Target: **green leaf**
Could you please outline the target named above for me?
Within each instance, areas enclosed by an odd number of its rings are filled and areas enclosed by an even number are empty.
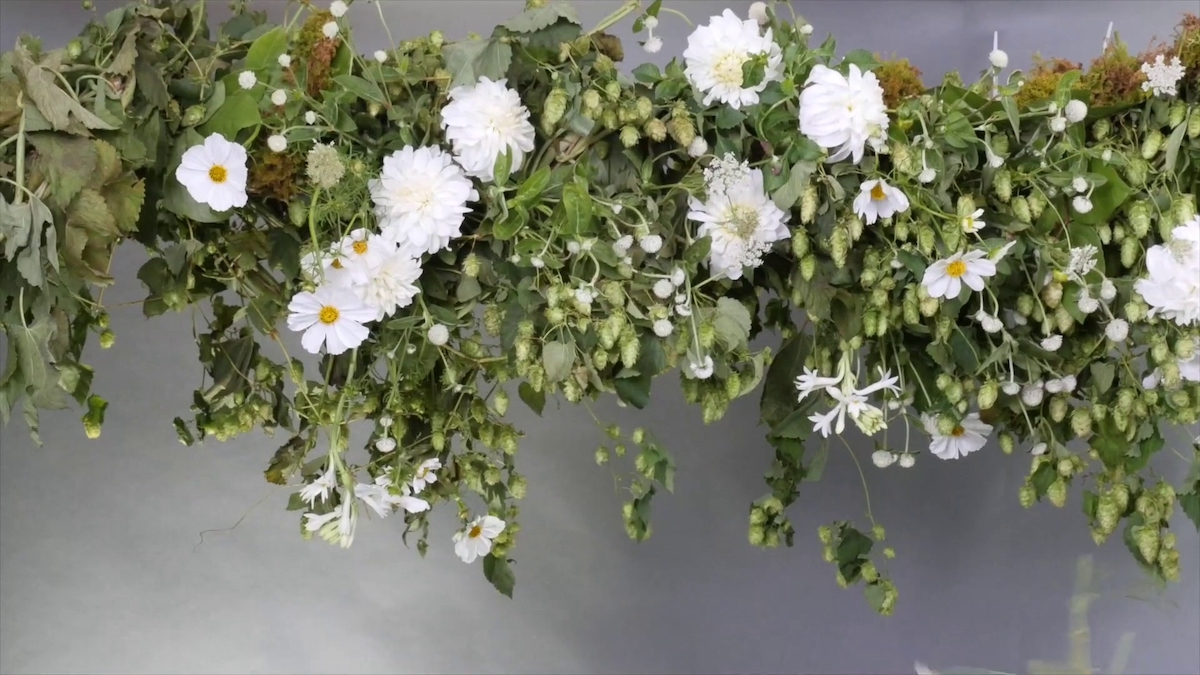
[[[544,344],[542,354],[543,364],[548,382],[559,382],[570,376],[574,364],[575,350],[573,342],[550,341]]]
[[[634,377],[619,377],[614,380],[614,387],[620,399],[638,409],[644,409],[649,402],[649,397],[652,380],[651,374],[641,373]]]
[[[262,121],[257,101],[249,92],[240,91],[227,97],[223,104],[215,112],[207,122],[200,126],[200,131],[205,137],[217,132],[232,142],[240,130],[260,125]]]
[[[1102,394],[1108,391],[1112,386],[1116,372],[1115,365],[1111,363],[1097,361],[1090,364],[1090,369],[1096,394]]]
[[[171,98],[160,70],[146,61],[138,60],[135,65],[135,76],[138,89],[144,98],[158,109],[165,109],[169,106]]]
[[[357,76],[346,74],[348,75],[340,75],[334,78],[334,82],[359,98],[384,104],[388,103],[387,98],[378,85],[374,83]]]
[[[121,235],[120,230],[116,228],[115,220],[104,197],[97,191],[88,188],[81,191],[72,202],[66,213],[68,226],[75,226],[85,228],[89,233],[89,239],[93,234],[98,238],[106,240],[115,240]]]
[[[303,465],[307,449],[306,444],[301,437],[295,436],[290,439],[276,451],[263,475],[268,482],[279,485],[286,485],[291,476],[295,474]]]
[[[717,302],[713,323],[717,338],[731,351],[748,343],[752,320],[749,310],[739,301],[726,297],[720,297]]]
[[[495,38],[462,41],[444,46],[442,50],[446,66],[451,75],[451,87],[475,85],[481,77],[497,80],[505,77],[512,60],[512,47]]]
[[[287,51],[288,43],[288,31],[282,27],[276,27],[263,34],[254,41],[247,52],[244,65],[244,69],[255,71],[261,71],[271,69],[275,67],[279,56]]]
[[[1164,169],[1166,173],[1171,174],[1175,173],[1175,166],[1178,155],[1186,130],[1189,125],[1186,123],[1181,123],[1174,131],[1168,139],[1165,146]]]
[[[494,162],[493,173],[493,181],[495,185],[502,186],[507,184],[510,177],[512,166],[512,152],[511,148],[505,148],[504,152],[499,154]]]
[[[528,220],[528,216],[524,211],[518,210],[510,210],[508,217],[494,225],[492,232],[493,237],[499,241],[504,241],[511,240],[524,226]]]
[[[54,130],[65,131],[78,135],[90,135],[88,129],[112,130],[117,128],[86,109],[70,94],[60,88],[53,71],[34,62],[23,43],[19,43],[13,53],[13,70],[21,81],[28,97]]]
[[[693,242],[685,251],[683,257],[686,264],[695,265],[707,257],[711,249],[711,237],[705,236]]]
[[[540,391],[536,391],[528,382],[521,382],[518,388],[518,394],[521,400],[527,404],[535,413],[541,416],[545,406],[546,398],[544,390]]]
[[[1199,532],[1200,530],[1200,493],[1193,486],[1193,491],[1178,495],[1177,499],[1181,509],[1186,516],[1191,520]]]
[[[56,243],[56,231],[53,225],[51,212],[36,196],[31,196],[30,201],[18,207],[8,207],[27,210],[29,217],[28,245],[16,260],[18,270],[31,286],[41,287],[45,279],[43,272],[41,246],[43,232],[46,232],[47,248],[47,255],[57,270],[58,264],[58,253]],[[4,214],[0,212],[0,224],[4,219]],[[0,195],[0,206],[3,206],[3,197]],[[4,226],[0,225],[0,232]]]
[[[86,139],[51,133],[34,133],[27,136],[28,141],[38,150],[38,157],[32,164],[38,172],[47,177],[49,184],[48,201],[56,208],[65,209],[78,192],[89,183],[95,173],[98,162],[97,146]]]
[[[516,194],[508,203],[509,208],[528,208],[534,204],[549,185],[552,171],[547,167],[542,167],[524,179],[518,189]]]
[[[880,64],[871,52],[861,49],[857,49],[848,53],[844,58],[841,65],[847,67],[852,64],[858,66],[860,70],[865,72],[877,68]]]
[[[740,125],[746,119],[746,115],[741,111],[728,106],[722,106],[719,110],[715,119],[715,123],[718,129],[731,129]]]
[[[19,322],[7,324],[6,328],[9,339],[14,342],[22,381],[29,392],[37,392],[52,386],[57,386],[59,375],[50,362],[48,347],[54,328],[47,315],[37,317],[30,326]]]
[[[1094,190],[1091,197],[1093,209],[1085,214],[1072,213],[1072,224],[1100,225],[1108,222],[1116,211],[1128,198],[1132,191],[1126,182],[1122,179],[1113,166],[1096,159],[1090,164],[1090,172],[1102,176],[1106,182]],[[1073,246],[1081,245],[1075,241],[1076,229],[1086,229],[1073,227],[1070,232]],[[1096,241],[1085,242],[1095,244],[1099,250],[1103,250],[1096,234]],[[1103,267],[1103,257],[1100,257],[1100,266]],[[1094,233],[1094,228],[1085,228],[1089,231]]]
[[[570,183],[564,186],[562,196],[562,204],[566,217],[562,233],[567,236],[576,237],[584,236],[592,232],[593,214],[593,200],[586,187],[578,183]]]
[[[812,337],[802,334],[797,334],[782,346],[779,352],[772,361],[765,377],[760,405],[761,419],[768,426],[773,428],[795,410],[797,396],[794,381],[799,374],[812,346]]]
[[[512,598],[515,579],[508,560],[490,554],[483,559],[483,572],[485,577],[499,592],[507,597]]]
[[[456,300],[460,303],[468,302],[476,298],[481,294],[482,290],[478,280],[473,277],[463,275],[460,279],[456,291]]]
[[[652,63],[644,63],[633,70],[633,74],[636,81],[645,84],[652,84],[663,78],[658,66]]]
[[[1004,96],[1001,100],[1003,108],[1016,137],[1019,138],[1020,131],[1019,128],[1019,113],[1015,99],[1010,96]]]
[[[808,160],[800,160],[791,167],[787,181],[773,192],[771,196],[777,207],[785,211],[791,209],[800,198],[811,177],[816,168],[815,162]]]
[[[574,7],[570,3],[554,1],[540,7],[528,9],[521,14],[501,25],[515,33],[529,33],[541,30],[554,24],[563,19],[576,24],[580,23],[578,15]]]
[[[32,218],[31,207],[29,203],[19,204],[9,204],[3,194],[0,194],[0,240],[5,244],[4,257],[9,260],[14,260],[18,250],[28,245],[32,224]]]

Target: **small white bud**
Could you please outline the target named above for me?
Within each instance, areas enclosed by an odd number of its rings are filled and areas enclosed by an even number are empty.
[[[313,111],[307,111],[305,114],[304,119],[307,124],[312,125],[317,122],[317,114]]]
[[[388,453],[395,449],[396,443],[394,439],[388,437],[384,437],[376,440],[375,446],[377,450],[383,453]]]
[[[282,67],[286,68],[290,67],[291,63],[291,56],[285,53],[280,55],[277,59],[278,64]]]
[[[1064,114],[1068,123],[1076,123],[1080,122],[1086,118],[1088,110],[1087,105],[1081,101],[1073,99],[1067,103],[1064,109]]]
[[[448,343],[450,335],[447,327],[443,324],[437,323],[430,327],[427,332],[427,338],[430,344],[438,347],[443,346]]]
[[[1080,214],[1085,214],[1091,211],[1093,206],[1091,201],[1085,196],[1081,195],[1078,195],[1073,198],[1072,203],[1073,208]]]
[[[1127,321],[1118,318],[1113,320],[1108,323],[1105,329],[1105,335],[1111,341],[1119,343],[1125,341],[1128,336],[1129,328]]]
[[[386,62],[388,58],[388,53],[383,50],[378,50],[374,52],[374,58],[378,63],[382,64]]]
[[[1004,50],[996,49],[989,52],[989,60],[992,66],[997,69],[1003,69],[1007,67],[1009,59],[1007,54]]]
[[[690,156],[696,158],[700,157],[706,154],[708,150],[708,145],[706,140],[701,136],[697,135],[691,142],[688,147],[687,151]]]
[[[872,455],[872,462],[879,468],[886,468],[895,462],[898,458],[896,454],[886,450],[877,450]]]
[[[267,141],[269,149],[277,153],[282,152],[286,149],[287,141],[283,135],[276,134],[270,136]]]
[[[650,54],[658,53],[663,48],[663,41],[661,37],[657,36],[649,36],[642,44],[643,50]]]
[[[905,468],[910,468],[914,466],[915,462],[915,456],[910,453],[905,453],[900,456],[898,463],[900,467]]]
[[[755,20],[761,25],[766,25],[770,20],[765,2],[753,2],[748,11],[749,18]]]
[[[283,89],[276,89],[271,95],[271,100],[274,105],[279,106],[284,106],[287,102],[287,92]]]
[[[660,299],[666,299],[674,295],[675,287],[670,279],[659,279],[653,286],[653,294]]]
[[[334,0],[330,5],[329,11],[335,18],[339,18],[345,15],[348,8],[346,4],[343,0]]]
[[[329,21],[323,25],[322,30],[323,35],[328,39],[332,39],[337,37],[340,29],[336,21]]]
[[[656,234],[651,234],[639,239],[638,244],[646,253],[655,254],[660,250],[663,244],[663,240],[661,236]]]
[[[252,70],[244,70],[239,74],[238,79],[239,86],[244,89],[252,89],[257,83],[257,76]]]
[[[652,327],[655,334],[659,337],[665,338],[671,335],[673,331],[673,326],[670,321],[663,319],[659,319],[654,322]]]
[[[1059,334],[1053,334],[1041,340],[1040,344],[1041,348],[1047,351],[1053,352],[1058,350],[1063,345],[1063,337]]]

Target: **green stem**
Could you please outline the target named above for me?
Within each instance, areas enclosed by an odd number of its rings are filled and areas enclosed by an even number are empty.
[[[603,19],[591,30],[586,35],[591,36],[597,34],[616,24],[626,16],[640,8],[641,4],[640,0],[627,0],[621,7]]]
[[[308,226],[310,234],[311,243],[315,251],[320,251],[319,242],[316,229],[315,216],[316,206],[321,194],[321,188],[317,187],[313,195],[313,198],[309,206],[308,219]]]
[[[25,188],[24,183],[26,148],[26,135],[25,131],[27,118],[24,105],[24,91],[18,94],[18,104],[21,108],[21,116],[16,137],[16,165],[15,169],[16,185],[19,189],[14,196],[14,205],[19,205],[23,203],[24,196],[23,192]]]

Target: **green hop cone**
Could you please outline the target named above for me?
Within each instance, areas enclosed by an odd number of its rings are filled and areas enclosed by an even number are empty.
[[[502,417],[507,413],[510,401],[508,395],[503,389],[499,389],[493,397],[493,408],[498,415]]]
[[[1092,130],[1093,137],[1097,140],[1102,140],[1108,137],[1111,130],[1111,122],[1106,118],[1102,118],[1093,123]]]
[[[936,235],[933,229],[928,224],[921,224],[917,229],[917,240],[918,248],[925,256],[932,255],[935,243]]]
[[[115,343],[115,334],[110,330],[105,329],[99,334],[99,343],[102,349],[110,349]]]
[[[802,278],[807,281],[811,281],[815,275],[817,261],[814,255],[810,254],[803,256],[800,262],[800,270]]]
[[[806,225],[812,223],[815,217],[819,203],[819,197],[817,185],[809,181],[804,188],[801,194],[801,222]]]
[[[810,242],[806,230],[799,228],[793,232],[791,240],[793,254],[797,257],[802,257],[808,253]]]
[[[1067,497],[1067,483],[1061,478],[1057,478],[1047,489],[1046,493],[1048,500],[1056,507],[1061,508],[1066,505]]]
[[[1087,409],[1081,408],[1076,408],[1071,415],[1071,425],[1072,431],[1077,438],[1084,437],[1091,433],[1092,425],[1092,415]]]
[[[1189,139],[1195,139],[1200,138],[1200,108],[1196,108],[1191,114],[1188,119],[1186,133]]]
[[[1002,452],[1007,455],[1012,454],[1015,448],[1015,439],[1012,434],[1006,432],[999,435],[999,442]]]
[[[665,123],[661,120],[657,118],[653,118],[646,122],[644,129],[646,136],[656,142],[661,142],[665,140],[667,135],[667,129]]]
[[[1046,205],[1046,201],[1041,192],[1035,192],[1027,197],[1027,202],[1032,217],[1030,221],[1031,223],[1033,219],[1041,218],[1040,217]]]
[[[627,125],[621,129],[620,136],[620,140],[624,147],[629,148],[636,146],[640,138],[640,134],[637,128],[633,126]]]
[[[1140,525],[1133,527],[1132,534],[1139,553],[1144,561],[1152,565],[1156,561],[1159,551],[1160,541],[1159,530],[1157,526]]]
[[[105,417],[105,412],[108,405],[107,401],[98,395],[92,395],[87,399],[88,411],[83,415],[82,420],[86,436],[90,439],[95,439],[100,436]]]
[[[562,89],[556,88],[549,94],[545,100],[542,115],[542,123],[543,127],[547,132],[552,131],[559,121],[561,121],[565,114],[568,102],[568,96],[566,91]]]
[[[181,122],[184,127],[193,127],[200,123],[206,115],[207,109],[205,105],[201,104],[195,104],[187,108],[184,112]]]
[[[999,383],[993,380],[989,380],[982,385],[977,395],[978,404],[980,409],[990,409],[995,403],[998,398],[999,392]]]
[[[1012,177],[1010,172],[1006,169],[997,172],[993,179],[992,186],[995,194],[1000,201],[1006,203],[1010,202],[1012,195]]]
[[[851,242],[849,233],[844,227],[835,227],[830,237],[830,253],[836,267],[840,269],[846,266]]]
[[[1125,167],[1125,174],[1128,181],[1135,187],[1139,187],[1145,184],[1149,171],[1149,163],[1145,160],[1139,157],[1132,157],[1127,163]],[[1159,134],[1160,139],[1162,134]]]
[[[1168,118],[1167,127],[1173,129],[1184,123],[1187,116],[1187,105],[1182,101],[1176,100],[1171,103],[1168,109]]]
[[[1144,160],[1151,160],[1157,155],[1163,144],[1165,139],[1162,133],[1156,129],[1152,129],[1146,136],[1140,148],[1141,156]]]

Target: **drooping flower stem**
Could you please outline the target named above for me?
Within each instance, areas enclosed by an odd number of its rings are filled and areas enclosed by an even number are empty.
[[[641,4],[640,0],[628,0],[625,4],[603,19],[592,29],[586,34],[589,36],[595,35],[604,31],[619,22],[625,17],[636,10],[640,9]]]

